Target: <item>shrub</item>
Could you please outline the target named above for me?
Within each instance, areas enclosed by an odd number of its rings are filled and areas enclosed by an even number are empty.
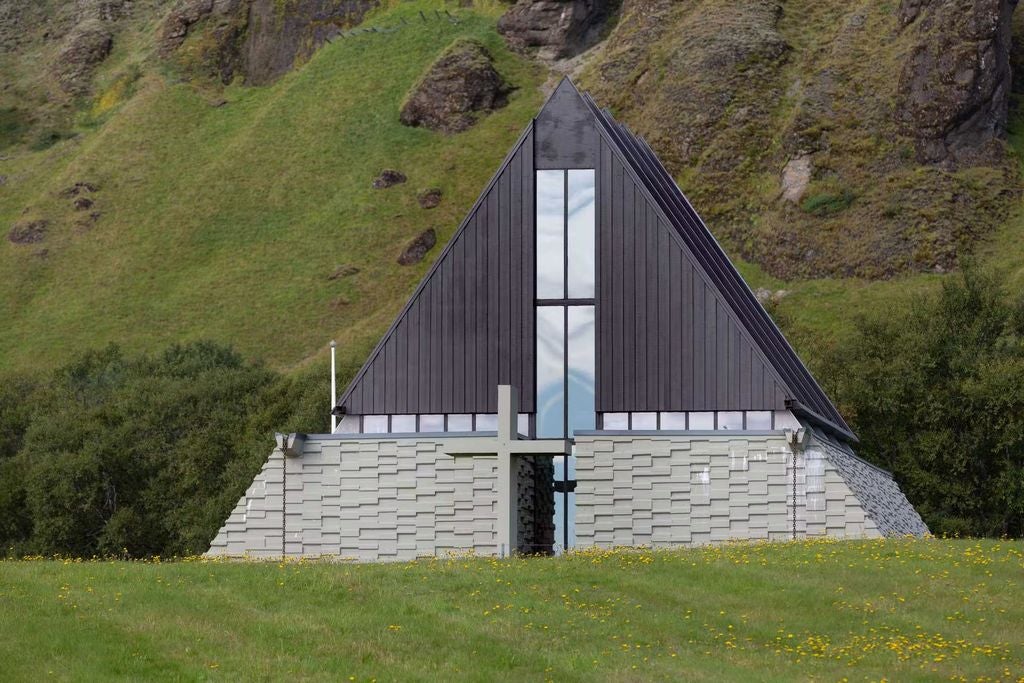
[[[946,281],[939,294],[916,301],[907,311],[885,311],[859,321],[853,341],[827,362],[838,379],[838,399],[862,439],[862,454],[893,472],[934,533],[998,536],[1024,536],[1024,295],[1009,296],[1000,277],[967,267],[957,279]]]
[[[0,383],[0,427],[6,427],[0,446],[0,547],[47,554],[96,555],[178,555],[203,552],[271,450],[273,430],[321,431],[327,426],[326,375],[317,368],[317,377],[287,378],[244,359],[231,349],[207,342],[173,346],[155,355],[127,356],[114,346],[85,353],[44,380]]]

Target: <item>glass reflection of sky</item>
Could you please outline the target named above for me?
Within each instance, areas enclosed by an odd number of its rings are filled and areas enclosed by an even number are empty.
[[[560,299],[565,298],[565,286],[564,282],[565,264],[564,234],[565,226],[565,172],[561,170],[537,170],[536,175],[536,261],[537,297]]]
[[[564,372],[564,308],[556,306],[537,307],[537,404],[536,433],[539,438],[557,438],[563,436]]]
[[[568,170],[567,222],[568,236],[568,298],[593,298],[595,294],[595,173],[593,169]]]

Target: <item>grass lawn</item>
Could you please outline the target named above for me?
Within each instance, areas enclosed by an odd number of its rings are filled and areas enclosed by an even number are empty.
[[[387,565],[344,565],[309,562],[274,563],[71,561],[0,561],[0,660],[5,680],[128,678],[134,679],[519,680],[983,680],[1024,681],[1024,543],[986,540],[882,540],[740,545],[677,551],[630,550],[587,552],[564,558],[499,560],[462,558]]]

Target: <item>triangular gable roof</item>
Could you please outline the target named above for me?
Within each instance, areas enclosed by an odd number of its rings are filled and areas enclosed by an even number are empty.
[[[532,235],[533,217],[527,207],[532,207],[535,133],[538,121],[551,118],[552,110],[567,111],[563,128],[536,140],[537,150],[565,147],[558,152],[563,159],[586,151],[578,118],[589,112],[600,137],[646,195],[675,240],[724,304],[785,397],[786,407],[846,440],[856,441],[855,435],[804,365],[650,147],[579,91],[566,77],[548,99],[537,118],[528,125],[454,235],[339,400],[338,408],[359,414],[418,412],[493,412],[494,384],[511,383],[521,388],[520,405],[525,412],[533,411],[532,278],[524,277],[533,256],[532,245],[517,242],[511,225],[518,219],[522,234]],[[521,205],[510,215],[497,207],[510,198]],[[511,235],[512,262],[499,255],[496,272],[477,273],[494,268],[495,256],[509,250]],[[418,396],[415,410],[403,397],[403,392]],[[569,91],[579,98],[582,109],[570,101]],[[493,338],[480,340],[482,325]],[[541,169],[543,152],[537,151],[536,167]],[[477,341],[459,339],[460,329]],[[459,315],[460,305],[477,310]],[[506,286],[515,289],[515,295],[504,296]],[[488,264],[467,265],[474,257]],[[441,284],[454,282],[466,291]],[[514,196],[517,190],[525,199],[521,202]]]

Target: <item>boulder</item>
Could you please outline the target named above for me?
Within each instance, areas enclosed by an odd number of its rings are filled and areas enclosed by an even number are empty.
[[[397,260],[400,265],[407,266],[420,262],[425,256],[436,244],[436,234],[433,228],[429,228],[420,233],[404,250]]]
[[[45,219],[36,219],[16,222],[9,231],[7,237],[10,242],[16,244],[34,244],[43,241],[47,232],[50,223]]]
[[[782,187],[782,198],[787,201],[796,204],[800,202],[804,195],[812,177],[813,172],[812,155],[804,154],[791,159],[786,165],[783,170],[781,183]]]
[[[519,50],[537,49],[538,56],[544,59],[560,59],[574,56],[596,43],[606,20],[610,14],[612,3],[607,0],[520,0],[499,19],[497,28],[511,48]]]
[[[400,120],[406,126],[419,126],[449,134],[464,131],[475,123],[478,115],[505,106],[510,88],[494,67],[492,58],[483,45],[474,40],[459,39],[449,46],[427,70],[408,95],[401,109]]]
[[[417,200],[420,207],[426,209],[436,208],[440,203],[442,196],[442,191],[437,188],[432,188],[422,192],[417,196]]]
[[[1011,45],[1011,17],[1017,0],[903,0],[899,13],[900,23],[917,40],[904,63],[900,74],[895,117],[903,133],[914,139],[918,161],[922,163],[943,163],[948,166],[969,165],[989,162],[1001,153],[1001,145],[995,142],[1006,134],[1011,83],[1010,55]]]
[[[79,23],[65,38],[52,66],[52,72],[61,90],[68,95],[81,96],[88,94],[91,89],[91,80],[97,66],[109,55],[113,48],[113,35],[108,25],[96,18]]]
[[[408,180],[405,175],[399,171],[392,169],[384,169],[373,182],[373,188],[378,189],[386,189],[398,184],[404,183]]]

